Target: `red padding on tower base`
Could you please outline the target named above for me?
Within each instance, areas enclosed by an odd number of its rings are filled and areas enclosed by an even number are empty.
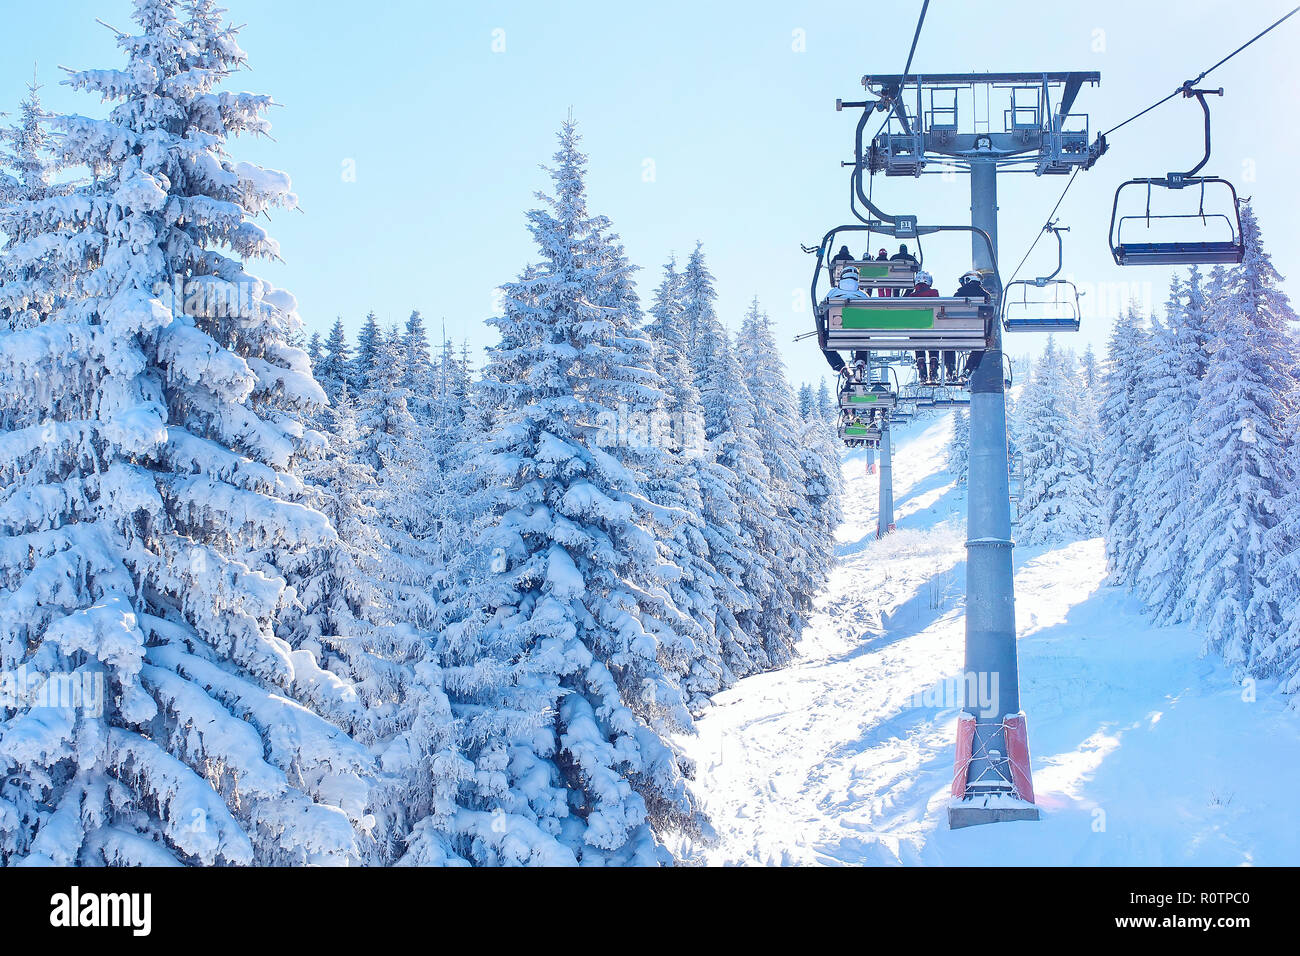
[[[951,793],[952,797],[960,799],[965,796],[969,767],[972,757],[972,751],[975,728],[975,717],[963,712],[958,719],[954,774]]]
[[[1004,734],[1013,785],[1017,796],[1028,803],[1034,803],[1034,795],[1031,774],[1026,719],[1023,713],[1004,718],[1003,725]]]

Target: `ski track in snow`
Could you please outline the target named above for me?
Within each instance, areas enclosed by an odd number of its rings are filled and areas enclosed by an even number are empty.
[[[1100,538],[1054,548],[1016,549],[1016,588],[1022,705],[1028,716],[1034,784],[1043,820],[948,830],[946,820],[957,709],[925,705],[916,697],[960,673],[963,653],[965,495],[944,467],[951,415],[896,428],[894,464],[897,534],[875,540],[877,477],[866,475],[863,452],[845,458],[845,516],[839,535],[840,558],[823,604],[804,636],[799,659],[784,669],[747,678],[719,696],[683,745],[697,764],[697,785],[720,838],[714,846],[679,846],[684,861],[699,864],[888,864],[1279,865],[1300,863],[1300,832],[1289,816],[1300,781],[1300,717],[1278,700],[1273,686],[1260,683],[1251,702],[1217,659],[1199,657],[1200,638],[1187,628],[1153,628],[1134,599],[1104,584],[1105,560]]]

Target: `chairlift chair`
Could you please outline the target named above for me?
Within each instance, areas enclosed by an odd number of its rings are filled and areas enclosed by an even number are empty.
[[[826,347],[837,350],[948,350],[968,352],[985,348],[993,309],[981,299],[946,297],[902,297],[896,298],[845,300],[828,299],[823,305]]]
[[[1232,183],[1219,177],[1197,175],[1209,160],[1211,152],[1210,114],[1205,94],[1223,95],[1223,89],[1213,90],[1194,89],[1186,82],[1182,91],[1185,98],[1196,98],[1204,113],[1204,154],[1200,162],[1188,172],[1171,172],[1165,177],[1135,178],[1120,185],[1115,195],[1108,243],[1115,261],[1119,266],[1153,265],[1238,264],[1244,258],[1244,246],[1237,193]],[[1199,195],[1196,212],[1152,213],[1152,198],[1156,195],[1180,195],[1190,187]],[[1127,191],[1129,196],[1145,192],[1143,212],[1120,214],[1121,197]],[[1207,212],[1207,196],[1213,204]]]
[[[916,262],[904,260],[884,260],[869,259],[847,261],[843,260],[833,263],[831,270],[831,285],[838,283],[841,270],[847,266],[853,266],[858,270],[859,286],[862,290],[893,290],[897,292],[906,291],[915,287],[915,277],[919,267]]]
[[[1051,233],[1056,239],[1058,246],[1058,263],[1056,269],[1047,276],[1024,280],[1013,280],[1007,285],[1002,302],[1002,320],[1005,331],[1077,331],[1081,325],[1080,294],[1072,281],[1057,278],[1063,266],[1063,241],[1061,235],[1069,227],[1059,227],[1054,222],[1045,224],[1043,231]]]
[[[811,288],[819,346],[825,351],[910,352],[920,350],[971,352],[986,349],[996,309],[981,297],[877,297],[836,294],[835,288],[825,297],[818,297],[818,280],[822,269],[835,276],[847,263],[834,264],[830,255],[838,233],[869,232],[914,238],[940,232],[965,231],[980,237],[989,249],[990,261],[997,261],[991,238],[983,231],[970,226],[917,226],[914,217],[898,217],[893,225],[876,221],[863,225],[842,225],[829,230],[818,247],[803,247],[817,256]],[[908,275],[914,277],[914,266],[897,260],[877,261],[855,263],[859,271],[859,290],[863,290],[862,268],[875,268],[888,275],[879,281],[904,283]]]
[[[1017,451],[1010,454],[1008,462],[1009,496],[1010,500],[1017,501],[1021,498],[1023,492],[1024,478],[1024,469],[1023,454]]]
[[[892,409],[896,403],[896,394],[883,382],[868,383],[843,380],[838,395],[840,409],[861,412],[871,412]]]
[[[970,407],[970,393],[958,387],[945,387],[935,393],[933,404],[934,409],[945,409],[966,408]]]
[[[838,430],[840,439],[849,447],[867,447],[874,448],[879,447],[882,432],[880,426],[857,420],[849,420],[840,422]]]

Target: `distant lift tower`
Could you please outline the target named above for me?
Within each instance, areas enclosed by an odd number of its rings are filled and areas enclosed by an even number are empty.
[[[861,105],[870,110],[889,112],[885,123],[858,161],[871,173],[895,177],[970,172],[971,225],[991,239],[972,232],[973,266],[996,274],[998,172],[1032,172],[1037,175],[1059,175],[1090,168],[1107,149],[1103,136],[1091,142],[1087,116],[1071,111],[1081,88],[1100,84],[1098,72],[866,75],[862,85],[879,99]],[[1009,820],[1036,820],[1025,716],[1019,700],[1001,323],[992,322],[987,347],[971,377],[965,662],[966,703],[959,724],[949,823],[952,828]]]

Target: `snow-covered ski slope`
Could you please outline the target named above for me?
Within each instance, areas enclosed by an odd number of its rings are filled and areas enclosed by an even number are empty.
[[[1259,685],[1253,702],[1217,659],[1198,657],[1200,639],[1187,628],[1152,628],[1133,599],[1105,583],[1103,544],[1099,538],[1056,548],[1016,549],[1016,587],[1022,702],[1028,717],[1034,781],[1043,820],[947,830],[945,807],[951,777],[956,708],[934,692],[962,666],[965,498],[944,466],[952,415],[914,422],[896,434],[895,476],[898,534],[875,541],[876,476],[866,476],[862,453],[845,459],[846,517],[840,532],[840,564],[794,665],[740,681],[698,722],[699,736],[683,742],[697,762],[699,786],[720,838],[714,847],[682,847],[687,862],[714,864],[922,864],[1275,865],[1300,863],[1300,831],[1293,819],[1300,786],[1300,715],[1287,710],[1269,686]]]

